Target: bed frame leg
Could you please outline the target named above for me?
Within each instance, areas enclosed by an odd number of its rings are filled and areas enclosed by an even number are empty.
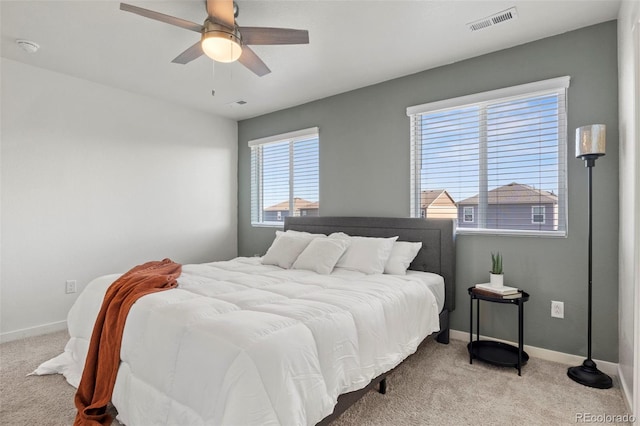
[[[387,386],[386,377],[379,382],[379,387],[378,392],[381,394],[386,394],[387,388]]]
[[[449,313],[448,309],[444,309],[440,314],[439,318],[440,320],[440,327],[441,331],[436,335],[436,341],[443,344],[449,344],[449,338],[450,340],[449,332],[450,328],[449,323]]]
[[[449,338],[450,340],[449,332],[449,328],[446,328],[446,329],[442,331],[438,334],[436,338],[437,342],[441,343],[442,344],[449,344]]]

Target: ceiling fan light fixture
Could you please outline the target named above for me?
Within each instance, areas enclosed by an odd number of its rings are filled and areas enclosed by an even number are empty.
[[[206,22],[204,31],[202,35],[201,46],[205,54],[212,59],[219,62],[229,63],[238,60],[242,52],[242,47],[241,38],[237,29],[231,30],[221,25],[208,22]]]

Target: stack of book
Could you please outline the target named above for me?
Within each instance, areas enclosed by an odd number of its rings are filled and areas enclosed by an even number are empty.
[[[472,291],[474,294],[492,297],[496,298],[509,299],[516,299],[522,297],[522,293],[517,288],[508,286],[495,287],[488,283],[484,283],[480,284],[476,284]]]

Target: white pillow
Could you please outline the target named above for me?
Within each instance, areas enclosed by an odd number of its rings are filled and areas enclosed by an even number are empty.
[[[335,267],[358,271],[368,274],[380,274],[384,272],[385,265],[390,255],[394,243],[398,237],[386,238],[360,237],[350,236],[343,233],[334,233],[329,236],[330,239],[346,240],[350,242],[349,246],[344,254],[337,263]]]
[[[393,246],[391,253],[384,269],[385,274],[405,275],[408,268],[416,256],[423,244],[419,242],[414,242],[396,241]]]
[[[310,238],[296,237],[282,234],[277,236],[265,255],[262,257],[262,264],[275,265],[288,270],[293,264],[297,258],[309,244],[312,240]]]
[[[293,269],[304,269],[314,271],[320,274],[330,274],[338,261],[349,245],[349,241],[336,239],[322,238],[316,238],[311,240],[308,245],[295,261],[293,265]]]

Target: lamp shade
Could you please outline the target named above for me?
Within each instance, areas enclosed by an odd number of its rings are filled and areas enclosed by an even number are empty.
[[[201,45],[203,51],[207,56],[216,61],[229,63],[238,60],[242,52],[242,43],[240,35],[237,28],[229,28],[207,20],[205,23],[205,29],[202,34]]]
[[[606,139],[606,125],[602,124],[594,124],[592,125],[583,126],[576,129],[576,150],[575,148],[576,157],[582,157],[591,155],[600,156],[605,155]]]

